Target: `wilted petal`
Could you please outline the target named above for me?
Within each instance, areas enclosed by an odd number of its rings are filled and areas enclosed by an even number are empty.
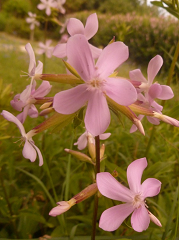
[[[84,26],[81,21],[75,18],[70,18],[67,24],[67,29],[68,33],[72,36],[76,34],[83,34],[84,36]]]
[[[163,60],[161,56],[160,55],[156,55],[155,57],[151,59],[148,65],[147,73],[148,75],[148,79],[149,85],[151,85],[155,77],[159,71],[163,64]]]
[[[122,204],[115,206],[112,207],[108,209],[103,212],[100,218],[99,225],[99,227],[106,231],[115,231],[122,223],[132,212],[134,210],[132,205],[127,203],[126,204]]]
[[[24,158],[28,159],[32,162],[34,162],[36,159],[37,155],[36,151],[32,145],[33,144],[29,143],[30,142],[26,139],[22,153],[24,157]]]
[[[59,205],[53,208],[49,213],[49,215],[54,217],[63,213],[69,210],[71,207],[69,203],[65,201],[60,201],[62,202],[58,202]]]
[[[91,80],[94,75],[95,68],[94,66],[94,62],[91,51],[89,45],[88,41],[86,40],[85,36],[78,34],[69,39],[67,43],[67,55],[68,61],[71,66],[75,68],[78,73],[84,81],[88,81]]]
[[[70,114],[75,112],[81,108],[83,106],[84,106],[87,101],[89,97],[89,92],[86,90],[87,88],[85,84],[81,84],[71,89],[63,91],[58,93],[54,96],[53,105],[53,106],[55,110],[56,111],[63,114]]]
[[[102,173],[98,173],[97,176],[96,180],[98,188],[102,195],[103,195],[114,200],[116,200],[124,202],[130,202],[132,198],[132,194],[130,190],[117,181],[110,173],[106,172],[100,172]]]
[[[158,180],[154,178],[149,178],[145,180],[142,184],[142,188],[143,196],[144,198],[148,197],[152,197],[158,195],[160,191],[161,186],[161,182]]]
[[[141,158],[134,161],[128,166],[127,171],[127,177],[129,186],[132,191],[136,193],[141,191],[141,178],[144,170],[147,166],[147,162],[146,158]]]
[[[162,100],[166,100],[170,99],[174,97],[174,94],[172,90],[169,86],[163,85],[161,85],[162,90],[160,94],[161,95],[157,97]]]
[[[98,20],[97,15],[98,14],[94,13],[90,15],[87,19],[84,31],[84,34],[88,40],[92,38],[96,33],[98,30]]]
[[[129,72],[130,79],[134,81],[137,81],[147,83],[147,81],[145,77],[143,75],[140,69],[136,69],[134,70]]]
[[[59,58],[62,58],[66,57],[67,52],[66,54],[66,48],[67,44],[65,43],[59,43],[61,44],[56,44],[58,45],[54,48],[53,53],[53,55]]]
[[[135,209],[131,217],[131,224],[133,229],[138,232],[141,232],[147,229],[149,225],[150,221],[150,218],[147,210],[144,205],[140,206],[139,208]]]
[[[124,79],[120,78],[108,78],[106,83],[105,84],[105,91],[107,96],[108,96],[116,102],[121,105],[127,106],[133,103],[137,100],[137,94],[136,90],[132,84],[128,81]]]
[[[104,78],[108,77],[117,67],[125,61],[126,61],[129,55],[129,51],[127,46],[124,43],[120,42],[115,42],[111,44],[110,44],[104,48],[96,64],[97,72],[99,77],[103,79]]]
[[[87,108],[85,117],[84,122],[85,120],[85,126],[88,132],[89,132],[94,136],[100,135],[101,134],[105,132],[108,127],[110,123],[110,113],[106,98],[102,92],[94,90],[94,91],[90,93],[91,95],[89,98]]]

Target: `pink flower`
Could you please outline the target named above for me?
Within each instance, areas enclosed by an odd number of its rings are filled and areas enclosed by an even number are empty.
[[[94,136],[87,131],[85,131],[78,139],[76,143],[74,143],[74,145],[78,145],[78,149],[80,150],[84,150],[82,149],[86,148],[88,141],[89,141],[94,144],[95,144],[95,141]],[[99,136],[100,140],[104,140],[110,137],[111,133],[104,133]]]
[[[123,42],[115,42],[104,48],[95,66],[88,42],[84,35],[78,34],[69,39],[67,46],[67,55],[69,64],[76,70],[84,82],[84,84],[81,84],[71,89],[57,93],[54,97],[53,108],[58,112],[64,114],[70,114],[77,111],[87,103],[87,108],[85,118],[85,127],[94,137],[105,132],[110,122],[110,113],[106,98],[106,95],[118,103],[118,104],[127,106],[135,102],[137,97],[136,90],[130,82],[122,78],[115,78],[109,77],[112,72],[128,58],[128,48]]]
[[[17,116],[17,117],[21,123],[25,123],[24,122],[28,114],[31,118],[35,118],[38,117],[38,111],[34,104],[36,102],[36,98],[41,98],[48,94],[50,92],[51,88],[52,87],[48,81],[43,81],[41,85],[35,90],[36,84],[36,83],[34,80],[32,85],[28,85],[24,91],[20,94],[17,94],[11,102],[11,106],[18,111],[22,111],[23,108],[23,112],[18,115]],[[25,92],[26,94],[23,93]],[[22,96],[24,97],[21,97]]]
[[[27,19],[26,17],[26,22],[30,24],[30,29],[33,30],[34,30],[35,26],[40,26],[40,24],[36,19],[36,14],[34,14],[30,12],[28,12],[29,17]]]
[[[43,158],[41,153],[38,147],[35,145],[33,139],[32,141],[32,136],[36,135],[35,134],[33,130],[32,130],[27,133],[26,133],[23,125],[22,124],[14,115],[7,111],[3,110],[1,114],[5,119],[16,124],[20,131],[22,136],[21,139],[24,143],[25,142],[22,153],[24,157],[24,158],[28,159],[32,162],[34,162],[36,159],[38,153],[39,161],[39,166],[42,166],[43,164]]]
[[[67,1],[65,0],[56,0],[56,6],[55,7],[63,14],[65,14],[66,10],[65,9],[62,5]]]
[[[87,40],[91,39],[96,33],[98,29],[98,21],[96,13],[92,14],[87,18],[85,28],[81,21],[75,18],[71,18],[68,20],[67,27],[68,33],[72,36],[76,35],[77,34],[81,34],[85,36]],[[66,57],[67,53],[66,47],[66,43],[62,43],[64,44],[58,44],[54,49],[53,55],[57,57],[62,58]],[[90,47],[92,52],[93,58],[98,58],[101,53],[102,50],[98,48],[97,48],[90,44]]]
[[[38,50],[38,54],[42,54],[45,53],[45,55],[49,58],[51,58],[54,47],[50,46],[52,42],[52,40],[48,39],[50,40],[46,40],[45,44],[41,42],[40,41],[39,46],[40,48]]]
[[[37,5],[37,7],[39,10],[43,10],[46,9],[46,13],[49,17],[51,14],[51,8],[55,8],[56,6],[56,2],[53,0],[40,0],[41,2],[41,3]]]
[[[137,70],[130,71],[129,76],[130,74],[130,79],[133,81],[139,82],[141,83],[139,87],[140,90],[144,92],[145,95],[149,100],[150,101],[156,98],[163,100],[167,100],[172,98],[174,95],[172,90],[169,86],[163,85],[156,83],[153,84],[153,81],[160,69],[163,64],[163,60],[161,56],[160,55],[156,55],[155,57],[151,59],[148,65],[147,72],[148,78],[148,82],[146,79],[142,74],[140,69],[135,69]]]
[[[138,232],[142,232],[148,228],[150,221],[150,219],[159,226],[161,226],[161,224],[157,218],[149,212],[146,203],[145,198],[155,196],[159,194],[161,186],[161,182],[154,178],[147,178],[141,185],[141,180],[142,174],[144,170],[147,166],[147,162],[146,158],[142,158],[132,162],[127,169],[127,176],[129,188],[125,187],[114,178],[110,173],[106,172],[102,172],[97,174],[97,184],[98,188],[102,195],[103,195],[114,200],[117,200],[126,203],[114,206],[104,211],[101,216],[99,224],[99,227],[106,231],[113,231],[117,229],[128,216],[132,213],[131,220],[131,224],[133,229]]]

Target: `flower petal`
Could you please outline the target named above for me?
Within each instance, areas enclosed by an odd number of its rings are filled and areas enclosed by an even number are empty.
[[[32,142],[31,143],[33,147],[34,147],[37,152],[39,159],[39,166],[42,166],[43,164],[43,158],[41,152],[37,146]]]
[[[37,118],[38,116],[38,111],[34,104],[31,104],[29,109],[28,114],[31,118]]]
[[[121,105],[127,106],[133,103],[137,100],[137,92],[133,85],[128,81],[122,78],[108,78],[105,84],[105,91],[107,96],[108,96],[116,102]]]
[[[140,69],[136,69],[134,70],[129,72],[130,79],[134,81],[137,81],[147,83],[147,81],[145,77],[143,75]]]
[[[25,48],[29,55],[30,60],[29,65],[28,71],[30,75],[31,75],[31,74],[34,69],[36,65],[35,55],[31,45],[30,43],[29,43],[25,45]]]
[[[81,150],[83,150],[87,145],[87,131],[85,131],[78,139],[76,143],[74,143],[74,145],[78,145],[78,149]]]
[[[157,125],[161,124],[160,123],[160,120],[156,118],[148,116],[146,116],[148,121],[152,124]]]
[[[59,43],[61,44],[57,44],[53,51],[53,55],[59,58],[63,58],[66,57],[66,48],[67,44],[65,43]]]
[[[87,81],[91,79],[94,75],[95,68],[94,66],[94,62],[91,51],[89,45],[88,41],[86,40],[85,36],[78,34],[68,39],[68,43],[67,41],[67,56],[69,64],[73,66],[84,81]]]
[[[129,51],[127,46],[124,43],[120,42],[114,42],[105,47],[102,52],[96,64],[97,72],[98,73],[97,77],[104,78],[108,77],[115,69],[125,61],[126,61],[129,55]]]
[[[3,110],[1,114],[5,119],[16,124],[20,131],[22,136],[24,136],[26,134],[25,131],[24,127],[20,121],[12,114],[9,112],[5,110]]]
[[[111,133],[106,133],[102,134],[98,137],[100,137],[100,140],[105,140],[111,136]]]
[[[131,196],[132,194],[130,190],[124,186],[113,177],[110,173],[106,172],[100,172],[102,173],[98,173],[97,176],[96,180],[98,188],[102,195],[103,195],[114,200],[116,200],[124,202],[128,202],[132,201],[132,197]]]
[[[136,209],[133,213],[131,217],[131,224],[133,229],[138,232],[141,232],[147,229],[149,225],[150,221],[150,218],[147,210],[143,204],[142,206]]]
[[[100,218],[99,225],[99,227],[106,231],[115,231],[122,223],[132,212],[134,210],[132,205],[128,203],[124,204],[122,204],[115,206],[114,206],[108,209],[103,212]]]
[[[134,161],[128,166],[127,171],[127,177],[130,189],[134,192],[137,193],[141,191],[141,178],[144,170],[147,166],[147,162],[146,158],[141,158]]]
[[[108,127],[110,123],[110,113],[109,108],[107,103],[106,98],[103,93],[97,90],[92,91],[94,92],[90,92],[91,96],[89,98],[86,113],[84,121],[85,121],[85,126],[88,132],[89,132],[94,136],[100,135],[101,134],[105,132]]]
[[[32,145],[33,144],[29,143],[30,142],[26,139],[22,153],[24,157],[24,158],[28,159],[32,162],[34,162],[36,159],[37,155],[36,151]]]
[[[38,64],[36,68],[35,69],[35,74],[42,74],[43,68],[43,63],[40,61],[38,61]]]
[[[81,84],[71,89],[63,91],[58,93],[54,96],[53,105],[53,106],[55,110],[56,111],[63,114],[71,114],[75,112],[81,108],[83,106],[84,106],[87,101],[89,97],[89,96],[86,85],[85,84]]]
[[[174,97],[174,94],[172,90],[169,86],[163,85],[161,85],[162,90],[159,96],[157,97],[162,100],[166,100],[170,99]]]
[[[148,197],[152,197],[158,195],[160,191],[161,186],[161,182],[158,180],[154,178],[149,178],[145,180],[142,184],[142,188],[143,196],[144,198]]]
[[[68,21],[67,25],[67,29],[68,33],[72,36],[76,34],[80,34],[84,35],[84,26],[81,21],[75,18],[70,18]]]
[[[69,210],[71,207],[69,203],[65,201],[60,201],[62,202],[58,202],[59,205],[53,208],[49,213],[49,215],[54,217],[63,213]]]
[[[91,52],[92,52],[92,55],[94,59],[99,58],[100,54],[102,53],[102,49],[96,47],[90,44],[89,44]]]
[[[39,98],[43,97],[49,93],[52,87],[48,81],[43,81],[42,83],[34,93],[32,94],[35,99],[36,97]]]
[[[95,13],[91,14],[87,19],[86,24],[84,29],[84,33],[85,37],[89,40],[90,39],[95,35],[98,30],[98,21],[97,14]]]
[[[153,83],[149,89],[148,93],[151,98],[154,99],[159,97],[162,91],[162,88],[160,84],[156,83],[154,85]]]
[[[147,73],[148,75],[148,81],[149,85],[151,85],[155,77],[159,71],[163,64],[163,60],[161,56],[160,55],[156,55],[155,57],[151,59],[148,65]]]

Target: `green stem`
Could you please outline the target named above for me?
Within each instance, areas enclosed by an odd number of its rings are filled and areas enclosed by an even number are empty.
[[[152,126],[152,130],[150,136],[146,149],[145,155],[143,156],[147,157],[148,154],[151,146],[152,144],[156,129],[155,126]]]
[[[14,215],[12,210],[8,195],[4,184],[4,181],[2,173],[2,169],[0,167],[0,179],[2,187],[4,194],[7,204],[11,218],[10,219],[11,224],[12,222],[13,228],[17,239],[18,238],[19,238],[17,230],[15,221],[13,219],[13,215]]]
[[[98,196],[99,195],[95,194],[94,203],[93,217],[92,224],[92,231],[91,240],[95,240],[96,232],[96,225],[97,219],[98,203]],[[96,155],[96,168],[95,170],[96,174],[100,172],[100,141],[99,136],[96,136],[95,139]]]

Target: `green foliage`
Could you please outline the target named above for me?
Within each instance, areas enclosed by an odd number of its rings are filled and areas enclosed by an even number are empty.
[[[0,13],[0,31],[5,31],[5,28],[8,17],[6,13],[2,11]]]
[[[31,7],[30,1],[28,0],[23,1],[21,0],[7,0],[3,5],[3,11],[4,11],[10,15],[14,15],[13,16],[22,18],[27,16],[28,11],[30,11]]]

